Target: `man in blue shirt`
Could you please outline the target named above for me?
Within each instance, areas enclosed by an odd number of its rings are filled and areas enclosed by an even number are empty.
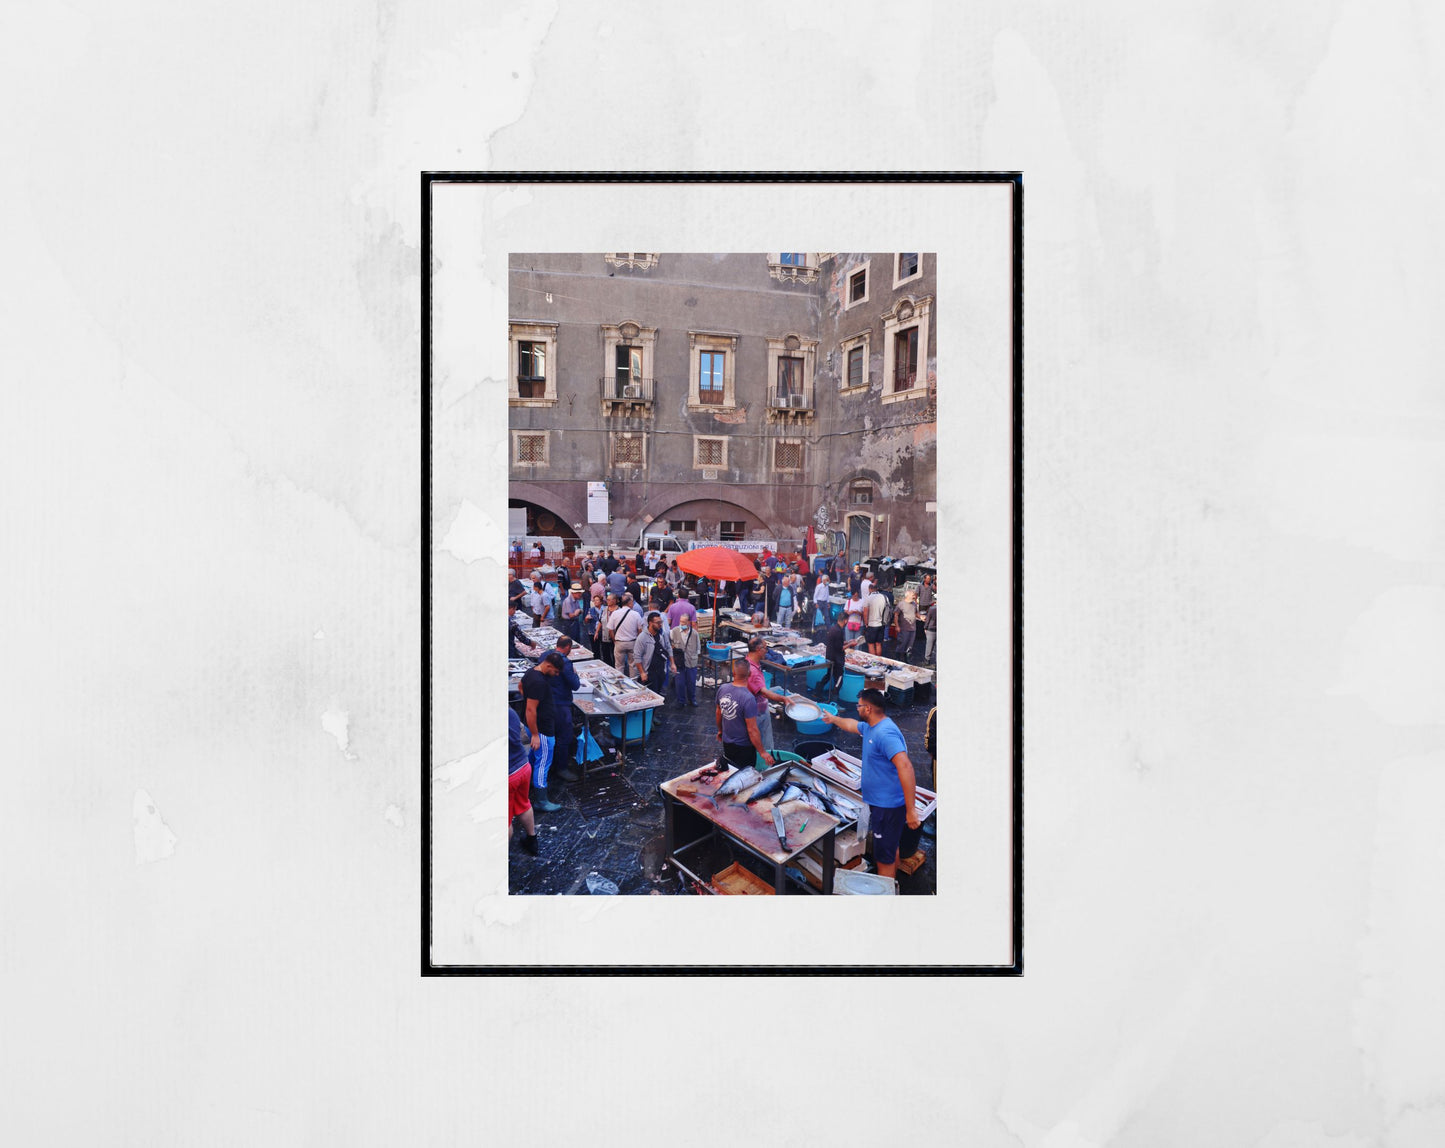
[[[861,735],[863,740],[861,794],[870,807],[870,830],[874,857],[879,875],[894,877],[901,844],[903,856],[911,856],[917,851],[921,825],[915,803],[915,780],[904,737],[894,722],[884,714],[884,694],[877,689],[864,689],[857,699],[858,720],[836,717],[823,710],[823,718],[831,725]]]

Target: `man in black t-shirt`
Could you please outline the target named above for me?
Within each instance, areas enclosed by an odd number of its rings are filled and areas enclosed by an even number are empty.
[[[857,646],[861,640],[847,641],[842,614],[833,619],[826,633],[824,642],[829,669],[829,687],[835,698],[840,688],[845,668],[845,650]]]
[[[519,607],[523,605],[523,599],[527,589],[523,582],[516,577],[515,569],[509,567],[509,585],[508,592],[509,604],[508,608],[509,613],[513,612]]]
[[[530,735],[530,757],[533,768],[532,786],[530,796],[533,807],[543,812],[555,812],[562,806],[549,800],[546,793],[547,780],[555,744],[555,721],[552,686],[549,679],[558,672],[556,665],[545,658],[539,665],[525,672],[521,680],[521,691],[524,702],[525,723]]]

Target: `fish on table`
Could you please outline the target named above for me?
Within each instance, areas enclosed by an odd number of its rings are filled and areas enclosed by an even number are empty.
[[[747,766],[731,775],[718,789],[712,796],[716,797],[732,796],[757,783],[762,777],[754,767]]]
[[[789,784],[784,790],[777,802],[778,805],[783,805],[795,800],[801,799],[805,796],[805,792],[801,787],[796,784]]]
[[[747,803],[750,804],[770,794],[781,786],[789,767],[785,765],[776,768],[763,775],[762,779],[747,799]]]

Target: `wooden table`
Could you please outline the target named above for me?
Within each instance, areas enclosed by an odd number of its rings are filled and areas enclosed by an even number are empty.
[[[665,823],[665,846],[669,860],[684,872],[694,876],[679,860],[679,855],[719,835],[773,867],[775,893],[782,894],[787,880],[785,870],[788,863],[813,845],[822,845],[822,894],[832,894],[835,865],[834,841],[839,825],[837,819],[797,800],[781,808],[788,844],[779,841],[772,817],[773,801],[766,797],[750,807],[742,800],[720,799],[715,808],[708,799],[736,770],[729,765],[727,772],[699,781],[697,776],[706,766],[658,784],[664,799]],[[676,841],[676,807],[685,806],[702,817],[712,828],[703,836],[679,846]],[[696,786],[696,793],[679,792],[684,785]],[[736,796],[744,800],[751,790],[747,790]]]

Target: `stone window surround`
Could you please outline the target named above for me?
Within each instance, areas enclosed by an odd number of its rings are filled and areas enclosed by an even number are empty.
[[[646,470],[648,454],[647,433],[642,431],[617,431],[609,433],[609,452],[610,469],[631,471]],[[635,463],[618,461],[617,456],[616,443],[622,439],[641,439],[641,460]]]
[[[768,361],[765,396],[767,405],[771,408],[777,394],[778,361],[784,357],[803,357],[804,410],[814,409],[814,378],[818,340],[805,338],[794,331],[782,336],[767,338],[768,350]],[[797,347],[790,347],[789,342],[797,342]]]
[[[509,339],[508,396],[510,405],[546,407],[555,406],[557,402],[557,380],[558,376],[557,347],[558,323],[543,321],[514,321],[509,323]],[[520,398],[517,377],[519,362],[519,344],[524,341],[541,342],[546,346],[547,371],[543,398]]]
[[[841,360],[840,391],[849,394],[866,392],[869,385],[871,349],[871,328],[844,339],[840,344]],[[849,386],[848,362],[851,352],[858,347],[862,347],[863,355],[861,385]]]
[[[511,434],[511,463],[513,467],[545,467],[550,465],[550,432],[546,430],[526,429],[512,429]],[[543,458],[539,461],[521,461],[520,456],[520,439],[525,436],[541,437],[543,446]]]
[[[927,382],[928,345],[932,296],[915,299],[911,296],[905,296],[883,315],[884,335],[883,403],[927,399],[929,389]],[[919,374],[914,386],[907,391],[893,392],[895,335],[915,326],[919,329]]]
[[[724,435],[693,435],[693,469],[729,469],[729,448],[730,436]],[[722,445],[722,461],[718,463],[703,463],[700,459],[700,444],[702,439],[720,440]]]
[[[818,253],[804,253],[804,266],[786,265],[781,262],[781,253],[767,253],[770,276],[775,279],[786,282],[815,282],[819,276],[820,257]]]
[[[872,287],[871,258],[851,267],[846,271],[843,287],[843,311],[848,310],[856,306],[860,306],[869,302]],[[864,272],[864,293],[861,299],[851,300],[851,287],[852,281],[859,272]]]
[[[895,272],[893,285],[894,289],[921,277],[923,273],[923,252],[917,253],[918,261],[917,269],[913,274],[906,277],[900,277],[902,253],[895,253]]]
[[[653,379],[655,343],[658,329],[654,327],[645,327],[631,320],[625,320],[617,325],[600,325],[604,346],[604,368],[599,377],[614,379],[616,371],[615,348],[626,343],[640,346],[642,350],[642,378]]]
[[[659,259],[659,253],[604,253],[604,261],[612,266],[642,270],[649,270],[657,266]]]
[[[689,393],[687,407],[690,411],[711,412],[736,409],[735,375],[739,335],[727,333],[689,330]],[[702,403],[700,396],[700,356],[703,351],[720,351],[724,353],[724,388],[722,404]]]

